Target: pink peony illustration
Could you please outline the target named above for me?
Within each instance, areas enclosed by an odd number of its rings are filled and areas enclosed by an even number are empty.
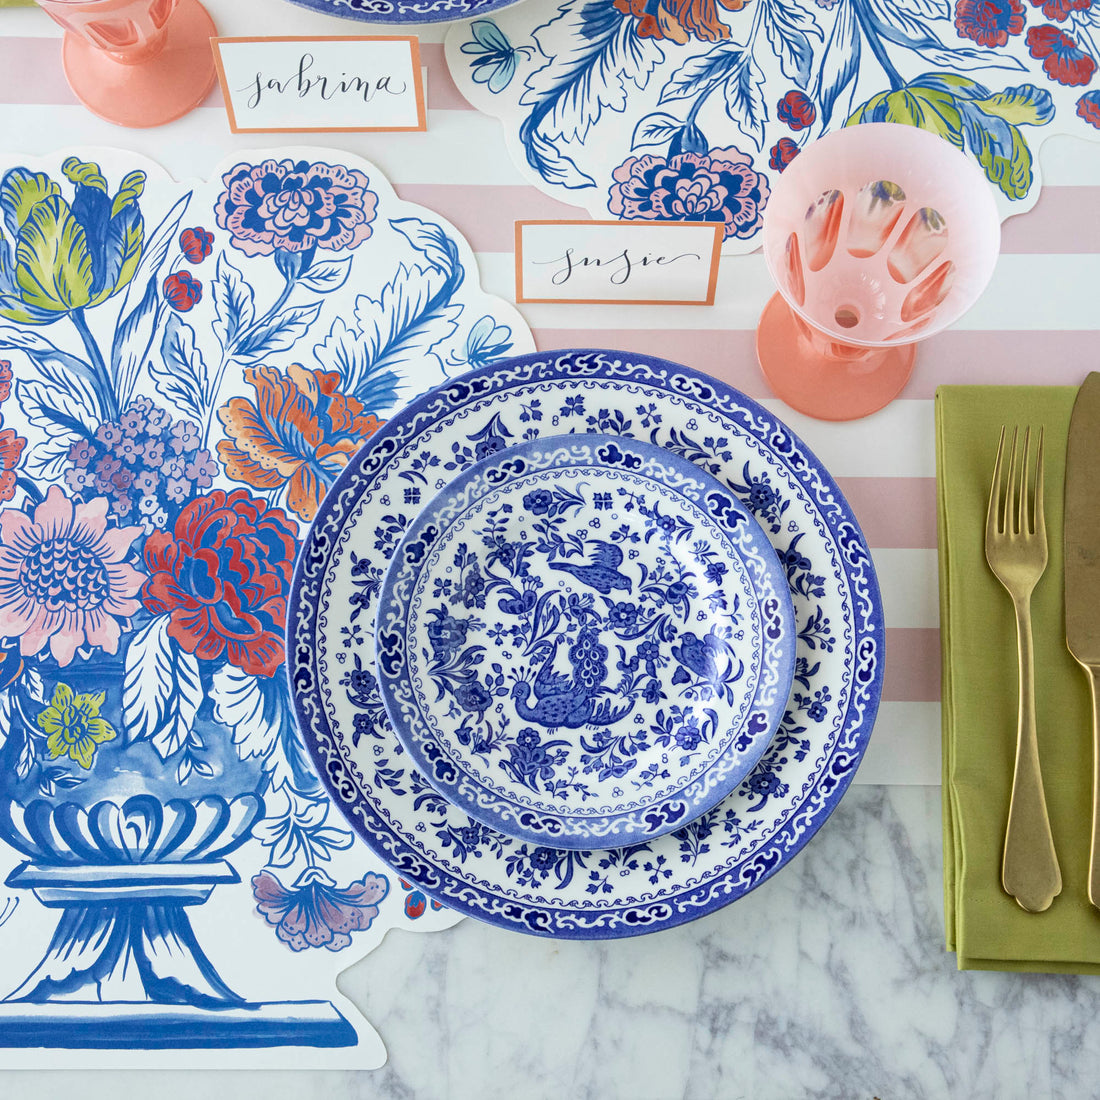
[[[0,511],[0,636],[19,639],[22,656],[36,655],[49,644],[51,654],[63,667],[71,662],[78,648],[86,644],[112,654],[117,652],[122,623],[141,608],[136,597],[146,577],[124,561],[134,540],[143,532],[142,526],[107,528],[108,499],[100,497],[74,505],[57,485],[50,487],[44,501],[36,507],[33,518],[22,510],[11,508]]]
[[[751,158],[734,147],[700,153],[682,153],[670,158],[653,155],[630,157],[614,170],[609,203],[610,212],[622,218],[631,220],[720,222],[724,224],[724,237],[751,237],[757,230],[770,192],[765,177],[753,169]]]
[[[278,251],[302,253],[318,247],[335,251],[355,248],[371,236],[378,196],[369,189],[369,178],[361,171],[327,164],[268,159],[257,165],[240,164],[222,177],[226,187],[216,203],[217,225],[230,232],[234,246],[249,256],[270,255]]]

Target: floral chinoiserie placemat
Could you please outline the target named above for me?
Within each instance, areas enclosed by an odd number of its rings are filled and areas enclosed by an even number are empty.
[[[1037,145],[1052,132],[1091,136],[1100,125],[1100,26],[1091,0],[619,0],[569,0],[559,5],[524,4],[451,29],[446,42],[447,63],[459,88],[476,108],[501,119],[511,154],[527,176],[550,195],[586,208],[592,216],[664,221],[705,220],[724,224],[726,252],[747,252],[757,247],[762,215],[773,180],[808,141],[845,124],[882,120],[917,125],[938,133],[976,158],[1000,196],[1002,217],[1029,209],[1038,196]]]
[[[385,1060],[382,1042],[335,986],[336,976],[395,927],[441,928],[456,920],[381,865],[334,811],[296,730],[285,668],[286,607],[292,572],[309,521],[347,460],[401,404],[452,375],[533,346],[515,309],[481,292],[471,251],[453,229],[424,209],[399,200],[374,166],[335,151],[287,149],[227,161],[207,184],[183,185],[135,155],[108,150],[34,159],[8,156],[0,167],[0,779],[0,1046],[8,1067],[103,1065],[373,1067]],[[410,487],[392,509],[416,508],[418,491]],[[373,625],[353,615],[349,633],[367,633]]]

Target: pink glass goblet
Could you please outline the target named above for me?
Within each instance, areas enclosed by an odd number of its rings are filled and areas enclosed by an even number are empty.
[[[210,38],[217,34],[212,19],[198,0],[37,0],[38,4],[66,31],[63,46],[63,67],[71,89],[88,109],[105,120],[127,127],[152,127],[176,120],[201,103],[213,87],[216,73]]]
[[[901,124],[871,123],[840,129],[807,146],[778,177],[764,215],[763,238],[764,257],[779,291],[766,305],[757,328],[757,353],[765,377],[776,395],[796,410],[825,420],[847,420],[869,415],[894,399],[910,379],[917,342],[952,324],[973,304],[989,282],[999,251],[1000,225],[992,190],[977,165],[938,135]]]

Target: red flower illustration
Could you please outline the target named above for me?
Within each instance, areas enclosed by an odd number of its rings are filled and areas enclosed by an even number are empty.
[[[363,413],[362,403],[339,392],[340,374],[292,364],[285,373],[269,366],[245,369],[245,379],[257,391],[256,404],[243,397],[234,397],[218,412],[229,438],[218,443],[218,452],[230,478],[260,489],[289,485],[288,506],[300,518],[311,521],[328,487],[358,448],[382,426],[375,416]]]
[[[1090,81],[1096,70],[1096,63],[1091,56],[1079,48],[1076,42],[1063,31],[1049,24],[1028,29],[1026,40],[1032,57],[1043,60],[1043,68],[1050,78],[1064,85],[1085,85]]]
[[[797,90],[791,90],[777,103],[777,116],[779,121],[785,124],[795,132],[809,127],[816,120],[816,110],[812,102],[804,92]]]
[[[1076,112],[1078,116],[1094,127],[1100,129],[1100,92],[1092,91],[1082,95],[1077,102]]]
[[[691,37],[710,42],[727,39],[730,33],[729,28],[719,20],[716,0],[614,0],[615,10],[639,20],[635,29],[637,36],[671,40],[685,45]],[[744,7],[746,0],[718,0],[726,10],[737,11]]]
[[[769,165],[772,169],[781,173],[801,151],[799,145],[791,138],[783,137],[770,149]]]
[[[187,651],[209,661],[225,654],[231,664],[253,675],[274,675],[283,664],[286,603],[297,547],[294,525],[284,512],[240,489],[227,494],[219,489],[194,500],[182,510],[172,532],[156,531],[145,542],[145,563],[150,576],[140,592],[145,607],[155,615],[170,614],[169,634]]]
[[[19,462],[27,441],[11,429],[2,429],[0,433],[0,502],[10,501],[15,495],[17,477],[15,470]],[[0,359],[0,404],[4,403],[11,395],[13,374],[10,361]]]
[[[15,470],[18,464],[27,441],[11,429],[2,429],[0,433],[0,503],[12,500],[15,494],[17,477]]]
[[[1023,4],[1018,0],[957,0],[955,11],[955,26],[960,36],[967,37],[983,46],[991,48],[1007,45],[1009,35],[1018,35],[1023,31],[1025,19]]]
[[[189,271],[184,270],[167,276],[163,284],[163,289],[165,297],[171,306],[179,312],[185,312],[191,309],[201,300],[202,292],[202,283],[193,277]]]
[[[1092,0],[1031,0],[1032,6],[1041,7],[1044,16],[1057,22],[1064,22],[1072,12],[1087,11],[1092,7]]]
[[[407,892],[404,905],[405,916],[412,921],[419,918],[427,911],[429,900],[423,892],[404,879],[399,878],[400,887]],[[438,912],[445,908],[442,904],[432,899],[430,903],[432,911]]]
[[[210,255],[212,250],[213,234],[201,227],[187,228],[181,234],[179,240],[180,247],[188,261],[193,264],[199,264]]]
[[[275,927],[278,938],[296,952],[312,947],[324,947],[332,951],[339,951],[351,945],[351,932],[368,929],[379,913],[378,905],[388,893],[388,882],[385,876],[369,873],[344,888],[337,887],[335,881],[320,868],[310,866],[296,881],[292,889],[287,889],[275,875],[265,870],[251,879],[256,906],[268,924]]]

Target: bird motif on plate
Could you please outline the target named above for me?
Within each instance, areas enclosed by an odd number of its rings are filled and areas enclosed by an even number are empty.
[[[629,577],[620,570],[624,555],[622,549],[618,546],[602,540],[591,540],[591,545],[596,548],[591,562],[586,563],[558,562],[551,563],[550,568],[568,573],[583,584],[594,589],[604,595],[608,595],[614,590],[631,591],[632,583]]]
[[[633,701],[624,707],[613,708],[609,700],[595,701],[609,690],[604,685],[608,675],[608,649],[599,642],[599,632],[591,627],[584,627],[568,651],[572,676],[553,671],[560,639],[556,637],[532,684],[519,680],[512,689],[516,712],[523,720],[551,728],[561,727],[575,729],[586,725],[597,726],[613,725],[632,711]],[[535,697],[533,705],[528,702],[533,692]]]

